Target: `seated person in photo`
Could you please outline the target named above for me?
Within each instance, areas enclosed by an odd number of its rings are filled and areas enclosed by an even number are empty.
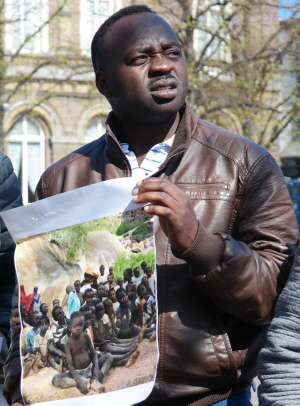
[[[126,354],[134,350],[134,352],[137,348],[135,341],[128,343],[121,343],[123,344],[115,343],[108,343],[105,339],[105,333],[111,329],[111,323],[108,316],[104,311],[104,306],[102,302],[101,302],[96,305],[96,319],[92,321],[92,325],[95,339],[94,342],[95,347],[99,347],[100,351],[104,351],[109,352],[113,354]]]
[[[52,316],[54,321],[54,325],[51,328],[55,345],[55,347],[65,353],[65,347],[68,337],[68,321],[62,308],[60,307],[55,307],[52,311]]]
[[[140,268],[138,267],[136,267],[133,269],[133,273],[132,282],[137,286],[141,283],[142,277],[140,270]]]
[[[138,296],[135,302],[135,305],[138,306],[139,310],[139,325],[147,325],[149,328],[154,321],[155,323],[156,309],[155,300],[153,296],[149,295],[147,291],[146,286],[142,283],[138,286],[137,291],[137,296]]]
[[[83,314],[85,320],[84,327],[84,332],[88,334],[91,339],[92,342],[94,342],[94,334],[93,329],[91,323],[92,323],[92,319],[94,319],[93,314],[95,314],[95,307],[91,305],[85,305],[80,308],[80,312]]]
[[[145,285],[147,292],[147,293],[153,297],[154,297],[154,295],[152,289],[149,287],[148,278],[145,274],[142,278],[142,282],[141,283]]]
[[[47,317],[48,309],[48,305],[46,303],[42,303],[40,306],[40,314]]]
[[[128,299],[128,300],[133,306],[135,305],[135,301],[137,297],[136,290],[136,285],[132,284],[127,284],[126,288],[126,292]]]
[[[33,374],[37,374],[39,371],[39,369],[44,367],[44,365],[41,359],[41,355],[39,351],[36,349],[27,349],[23,348],[21,354],[22,352],[23,372],[23,378],[26,378],[31,370],[33,371]]]
[[[141,331],[141,328],[133,324],[132,317],[133,305],[128,301],[126,293],[124,289],[120,287],[116,293],[117,299],[119,303],[119,306],[116,312],[116,328],[118,329],[118,333],[117,338],[132,338],[138,336]]]
[[[92,288],[87,288],[83,294],[84,305],[93,305],[95,295],[93,290]]]
[[[146,269],[148,266],[147,262],[143,261],[141,264],[141,268],[144,275],[146,274]]]
[[[108,290],[107,286],[102,284],[99,284],[97,290],[96,296],[102,301],[106,299],[107,298]]]
[[[119,288],[123,288],[124,281],[123,278],[119,278],[117,282],[117,284],[114,288],[116,292]]]
[[[53,310],[55,307],[59,307],[60,306],[60,302],[59,299],[54,299],[52,303],[53,305]]]
[[[105,339],[117,344],[129,343],[131,344],[135,342],[140,342],[142,338],[142,330],[140,333],[137,337],[128,339],[123,339],[117,338],[118,332],[119,334],[119,330],[116,326],[116,317],[114,308],[113,303],[110,299],[106,299],[103,303],[104,304],[105,314],[108,316],[110,324],[106,324],[105,335]]]
[[[28,316],[28,323],[32,328],[27,332],[26,337],[26,341],[25,345],[26,349],[33,349],[34,347],[34,340],[36,336],[40,333],[40,317],[38,313],[30,313]]]
[[[76,292],[75,293],[75,289],[72,285],[68,285],[66,288],[66,292],[68,295],[68,309],[69,315],[70,315],[76,311],[79,311],[80,307],[81,307],[80,300]]]
[[[81,286],[81,282],[78,280],[77,279],[74,283],[74,285],[75,291],[80,301],[80,305],[82,306],[84,302],[83,298],[83,294],[80,290]]]
[[[111,288],[108,292],[108,299],[110,299],[113,304],[114,310],[116,311],[119,306],[119,304],[116,297],[116,292],[114,288]]]
[[[53,335],[51,331],[49,329],[50,325],[50,321],[48,317],[43,315],[40,318],[40,333],[35,337],[34,342],[34,348],[38,350],[38,351],[41,355],[41,359],[43,363],[44,366],[47,366],[48,362],[48,345],[50,340],[53,340]]]
[[[24,304],[20,304],[20,311],[22,324],[24,327],[29,326],[28,321],[28,314],[29,314],[26,309],[26,306]]]
[[[127,285],[127,284],[132,283],[132,279],[133,273],[132,268],[128,268],[124,270],[123,274],[124,278],[124,282],[123,287],[125,289]]]
[[[77,386],[81,393],[87,394],[90,388],[98,392],[104,391],[100,384],[110,368],[112,363],[112,359],[111,355],[105,355],[100,357],[99,360],[89,335],[84,332],[85,326],[85,316],[80,312],[75,312],[71,314],[70,325],[70,330],[71,334],[66,343],[66,356],[69,370],[63,373],[54,376],[52,382],[52,386],[59,388],[68,388]]]
[[[155,275],[154,277],[152,267],[146,267],[145,270],[146,275],[148,279],[148,285],[152,292],[154,297],[156,296],[156,284]]]

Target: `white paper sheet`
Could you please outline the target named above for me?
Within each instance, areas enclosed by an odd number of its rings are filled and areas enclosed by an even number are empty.
[[[141,206],[133,203],[132,198],[136,182],[133,178],[123,178],[103,182],[88,186],[64,193],[21,207],[1,213],[2,218],[15,241],[21,240],[51,231],[90,221],[122,212],[135,209]],[[148,397],[154,385],[154,381],[139,385],[103,394],[39,403],[39,405],[52,406],[75,406],[94,405],[109,406],[121,404],[123,406],[129,406],[140,402]]]

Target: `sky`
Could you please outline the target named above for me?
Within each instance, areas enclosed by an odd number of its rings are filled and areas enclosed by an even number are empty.
[[[280,7],[279,10],[279,18],[283,20],[291,17],[293,11],[288,9],[284,7]],[[279,4],[283,6],[287,6],[287,7],[291,6],[295,6],[300,8],[300,0],[279,0]],[[300,12],[296,15],[299,17],[300,17]]]

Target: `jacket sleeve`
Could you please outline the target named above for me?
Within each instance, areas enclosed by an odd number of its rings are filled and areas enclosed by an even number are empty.
[[[282,173],[276,163],[270,155],[265,155],[252,165],[237,197],[236,212],[232,213],[235,217],[231,234],[217,233],[212,235],[199,224],[198,232],[194,241],[189,249],[179,256],[190,265],[192,277],[199,286],[209,297],[216,306],[229,313],[249,323],[258,324],[269,324],[277,296],[284,286],[290,271],[294,253],[293,245],[297,244],[298,236],[297,226],[293,208]]]
[[[274,318],[268,331],[266,343],[259,356],[259,377],[261,384],[258,389],[259,401],[259,405],[264,406],[278,405],[285,406],[298,406],[300,403],[300,341],[300,298],[299,294],[300,286],[300,249],[298,249],[297,255],[291,275],[291,276],[278,300]]]
[[[1,217],[0,218],[0,259],[1,281],[0,291],[2,300],[6,296],[6,301],[0,301],[5,308],[1,307],[1,321],[4,316],[7,321],[7,327],[9,330],[9,322],[12,306],[12,297],[15,286],[15,279],[14,256],[15,244]],[[4,381],[3,393],[9,404],[17,402],[22,402],[20,390],[20,377],[21,369],[19,343],[20,325],[15,327],[11,331],[11,345],[9,349],[9,354],[4,367],[5,383]],[[22,205],[22,200],[21,193],[17,178],[13,170],[12,164],[9,158],[0,152],[0,211],[5,211]]]

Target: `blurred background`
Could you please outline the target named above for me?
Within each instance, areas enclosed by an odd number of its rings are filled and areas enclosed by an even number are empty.
[[[300,99],[299,94],[300,64],[300,2],[293,0],[282,1],[272,0],[235,1],[217,0],[155,0],[145,2],[168,21],[175,30],[181,42],[189,71],[189,87],[188,98],[198,117],[212,122],[251,139],[268,149],[279,163],[285,175],[292,179],[300,179]],[[0,147],[12,160],[22,191],[24,203],[32,202],[34,190],[41,174],[47,167],[78,147],[102,135],[105,131],[105,118],[110,109],[108,103],[96,90],[90,55],[90,44],[95,31],[107,17],[122,7],[144,1],[114,0],[0,0]]]

